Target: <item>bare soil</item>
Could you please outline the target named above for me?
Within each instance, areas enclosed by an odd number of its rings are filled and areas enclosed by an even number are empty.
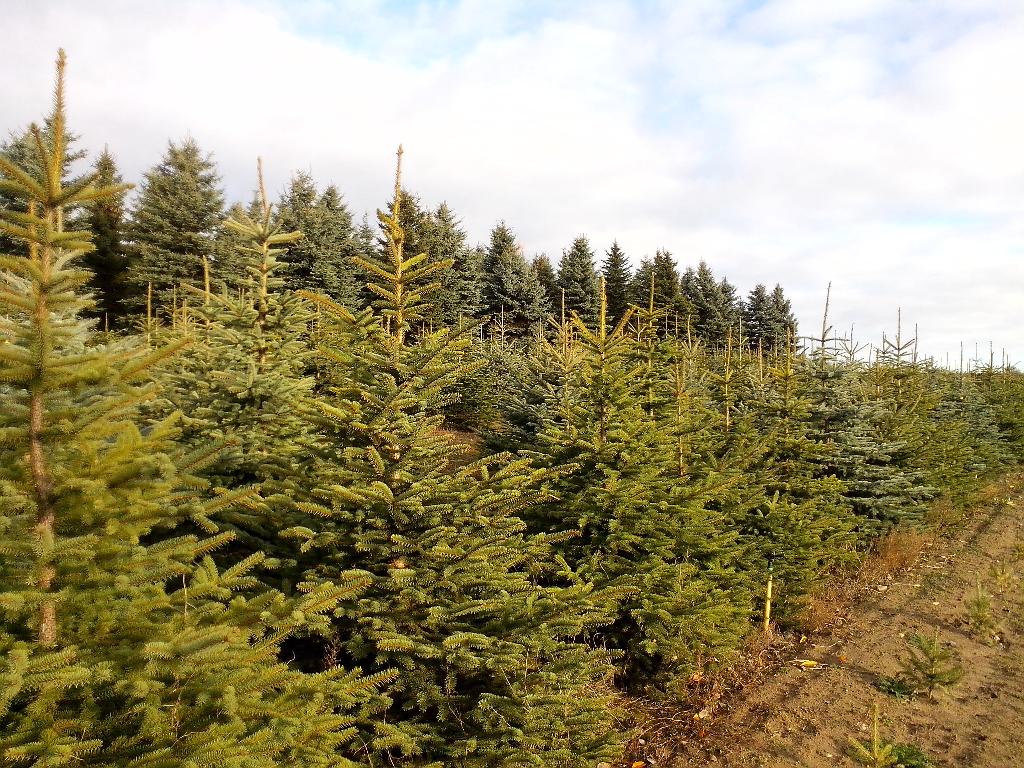
[[[870,739],[872,705],[879,703],[881,734],[887,741],[917,745],[934,765],[961,768],[1024,768],[1024,518],[1024,479],[1019,474],[989,488],[985,503],[971,509],[959,533],[929,545],[908,569],[861,585],[863,595],[831,630],[804,640],[789,639],[757,652],[774,658],[774,674],[755,675],[724,695],[695,732],[692,722],[669,751],[639,744],[634,754],[648,766],[720,766],[724,768],[810,768],[857,765],[850,755],[850,738]],[[897,698],[878,691],[878,677],[898,675],[910,633],[934,636],[960,656],[964,678],[932,701],[925,696]],[[988,638],[978,637],[967,621],[967,601],[975,594],[979,581],[990,595],[996,632]],[[814,668],[802,669],[800,659],[818,663]]]

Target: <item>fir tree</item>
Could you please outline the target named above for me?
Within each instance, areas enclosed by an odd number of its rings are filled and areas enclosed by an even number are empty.
[[[455,325],[463,318],[474,318],[482,307],[482,275],[483,253],[481,249],[469,249],[466,243],[467,236],[455,214],[447,203],[443,203],[431,214],[429,233],[424,246],[430,260],[436,262],[450,261],[452,266],[440,273],[438,289],[432,298],[429,320],[441,325]]]
[[[648,306],[651,293],[653,274],[653,263],[651,259],[643,257],[630,283],[630,301],[637,306],[644,307]]]
[[[716,346],[723,346],[730,331],[734,334],[734,341],[738,338],[739,310],[734,288],[727,280],[717,281],[708,265],[702,260],[696,271],[688,270],[682,281],[684,297],[692,309],[692,324],[694,332],[709,345]]]
[[[394,705],[366,742],[382,761],[416,765],[501,766],[554,764],[585,767],[607,752],[608,730],[602,702],[583,693],[604,668],[599,656],[568,640],[590,629],[598,615],[588,596],[590,589],[553,560],[546,538],[524,536],[518,513],[541,498],[543,474],[506,454],[468,461],[463,447],[444,431],[441,410],[454,397],[453,388],[471,372],[465,360],[471,328],[410,331],[422,321],[435,280],[448,264],[430,261],[424,253],[406,257],[400,210],[402,199],[397,178],[391,211],[379,215],[389,246],[383,258],[359,261],[371,277],[370,289],[378,298],[374,309],[355,315],[322,297],[317,299],[336,326],[323,332],[323,353],[345,365],[314,405],[323,417],[321,427],[334,436],[317,467],[316,501],[302,506],[322,523],[291,531],[309,552],[310,575],[332,580],[337,570],[356,565],[370,575],[371,585],[349,610],[337,615],[337,642],[345,654],[374,670],[395,667],[402,671],[388,691]]]
[[[774,347],[779,348],[785,339],[793,340],[797,339],[797,323],[789,300],[785,295],[781,284],[776,284],[771,295],[772,321],[771,327],[776,341]]]
[[[32,129],[26,129],[20,132],[12,133],[7,141],[0,145],[0,156],[17,166],[29,169],[38,174],[44,170],[38,167],[39,157]],[[76,134],[72,134],[65,124],[63,140],[65,151],[62,171],[65,176],[69,176],[75,164],[87,157],[85,149],[73,149],[79,138]],[[17,196],[0,189],[0,210],[25,213],[25,202]],[[24,243],[16,238],[10,238],[0,232],[0,252],[28,254]],[[79,225],[80,207],[71,207],[65,213],[66,225],[70,228]],[[52,142],[54,138],[53,132],[55,127],[48,117],[39,128],[43,137],[48,141]]]
[[[776,616],[783,620],[792,615],[820,578],[853,556],[855,519],[844,495],[845,485],[834,476],[823,475],[822,467],[830,463],[836,446],[815,441],[811,424],[814,405],[809,394],[813,387],[813,369],[793,353],[791,346],[783,342],[784,353],[767,364],[759,348],[754,383],[744,402],[760,435],[758,442],[765,447],[752,471],[762,475],[765,488],[764,501],[752,509],[742,523],[748,549],[745,559],[758,587],[764,585],[770,567],[775,583]]]
[[[602,273],[605,283],[609,317],[615,322],[623,316],[632,299],[630,289],[630,282],[632,277],[627,258],[617,242],[615,240],[607,252],[602,267]]]
[[[558,285],[557,275],[549,257],[545,254],[537,254],[530,263],[542,287],[548,304],[553,310],[561,307],[561,291]]]
[[[133,212],[129,233],[131,248],[131,277],[138,295],[144,295],[149,284],[161,303],[168,304],[173,290],[183,282],[202,286],[207,268],[217,286],[232,282],[234,267],[219,253],[218,242],[224,217],[225,206],[218,173],[210,155],[204,154],[195,140],[189,138],[179,144],[171,142],[161,162],[145,174]]]
[[[104,326],[117,327],[121,324],[127,313],[130,286],[128,280],[129,261],[123,238],[125,223],[125,194],[122,192],[95,202],[88,209],[85,222],[93,237],[94,250],[84,255],[83,263],[93,273],[89,285],[95,295],[97,304],[94,312]],[[105,187],[118,187],[123,182],[113,157],[106,148],[94,164],[98,183]]]
[[[305,766],[356,765],[338,752],[353,735],[353,710],[370,699],[377,680],[360,680],[337,667],[311,677],[291,669],[276,659],[283,638],[322,623],[322,616],[360,587],[355,583],[305,587],[307,593],[293,602],[274,592],[255,593],[249,573],[261,560],[260,554],[220,571],[207,556],[229,538],[166,537],[167,530],[188,515],[230,505],[240,494],[205,500],[200,481],[178,471],[167,454],[170,420],[141,431],[135,422],[137,404],[153,394],[150,387],[138,383],[155,360],[174,351],[97,345],[80,313],[89,303],[78,294],[89,278],[76,264],[89,249],[88,232],[64,229],[65,210],[120,194],[125,187],[94,187],[95,175],[69,181],[64,175],[64,51],[59,52],[51,136],[33,127],[37,162],[30,168],[0,158],[0,187],[25,205],[25,215],[0,215],[0,232],[24,245],[26,253],[0,256],[0,334],[10,342],[0,348],[0,553],[0,676],[5,682],[0,704],[0,763],[7,765],[186,765]]]
[[[511,229],[502,222],[492,230],[490,245],[484,258],[484,308],[493,323],[503,318],[505,326],[522,331],[543,321],[551,309],[537,274],[527,263]]]
[[[570,249],[564,252],[559,267],[557,281],[558,288],[564,292],[566,312],[576,312],[584,322],[592,323],[596,320],[598,284],[593,252],[586,237],[581,236],[575,239]]]
[[[303,497],[304,477],[302,466],[315,440],[307,420],[295,409],[295,401],[312,393],[314,382],[308,372],[312,367],[308,333],[312,315],[304,301],[287,289],[281,276],[286,251],[301,239],[301,233],[285,231],[266,198],[261,171],[257,203],[251,214],[237,209],[224,225],[235,236],[239,252],[235,258],[247,271],[238,291],[195,292],[193,309],[170,334],[188,340],[188,350],[157,372],[164,392],[157,415],[180,410],[182,425],[180,441],[193,451],[216,440],[229,447],[204,467],[202,475],[221,488],[258,486],[263,497],[244,509],[225,510],[214,519],[199,521],[207,530],[231,530],[237,536],[229,552],[236,557],[258,552],[289,561],[278,566],[277,574],[294,582],[295,572],[289,568],[296,555],[278,536],[280,531],[296,524],[295,500]]]
[[[529,518],[538,530],[555,531],[569,525],[577,535],[558,545],[567,562],[604,591],[616,620],[594,639],[623,653],[622,680],[631,687],[669,684],[674,674],[695,670],[701,659],[733,647],[743,627],[743,609],[723,588],[720,572],[730,560],[731,535],[723,530],[720,517],[700,499],[677,497],[670,443],[645,405],[645,381],[631,351],[633,340],[626,331],[630,310],[614,328],[609,327],[606,302],[602,292],[596,328],[592,330],[576,315],[560,329],[559,338],[545,342],[543,357],[561,369],[564,385],[552,391],[536,446],[543,463],[564,470],[551,487],[559,500],[539,507]]]
[[[324,293],[349,306],[358,306],[361,299],[362,289],[352,260],[361,252],[356,240],[352,216],[337,188],[331,184],[320,194],[310,174],[300,171],[291,180],[279,204],[279,216],[282,229],[303,232],[302,240],[292,245],[283,259],[283,278],[292,290],[307,289]]]
[[[750,292],[742,310],[743,327],[745,338],[753,349],[769,352],[774,349],[778,341],[772,302],[764,284],[758,284]]]
[[[682,308],[679,303],[680,295],[680,278],[676,263],[670,252],[664,249],[658,249],[652,263],[652,268],[654,276],[654,298],[655,308],[671,314],[679,313]]]

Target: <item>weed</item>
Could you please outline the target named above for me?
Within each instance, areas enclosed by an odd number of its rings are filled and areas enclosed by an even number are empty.
[[[902,677],[914,691],[925,691],[931,699],[937,690],[943,690],[959,681],[963,675],[963,669],[955,658],[953,652],[942,647],[937,636],[931,638],[916,634],[912,634],[907,638],[909,649],[908,657],[902,662]]]
[[[918,530],[906,528],[893,531],[876,542],[871,553],[862,565],[859,575],[862,580],[868,583],[882,580],[888,576],[894,575],[906,570],[919,558],[923,551],[933,545],[934,537]]]

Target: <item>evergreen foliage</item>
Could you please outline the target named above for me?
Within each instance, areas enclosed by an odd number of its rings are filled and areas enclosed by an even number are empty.
[[[593,252],[586,237],[582,236],[575,239],[570,249],[564,252],[559,267],[557,279],[557,286],[564,296],[565,313],[575,313],[586,323],[592,323],[596,320],[598,284]]]
[[[539,254],[533,258],[531,265],[542,287],[549,306],[557,310],[561,307],[561,290],[558,285],[556,272],[547,254]]]
[[[309,554],[310,576],[333,581],[338,571],[357,566],[371,580],[365,592],[335,619],[337,647],[370,670],[399,669],[401,674],[387,691],[393,702],[387,717],[377,722],[366,743],[385,760],[430,766],[587,765],[606,753],[610,735],[602,698],[582,695],[605,674],[603,655],[570,641],[602,618],[590,597],[591,588],[552,556],[547,536],[525,536],[518,514],[544,497],[537,488],[544,475],[525,460],[499,454],[474,461],[443,427],[441,409],[455,397],[454,387],[474,370],[466,362],[470,328],[409,333],[427,312],[425,297],[435,289],[433,281],[450,263],[430,261],[425,253],[405,256],[401,212],[398,180],[390,212],[378,214],[389,246],[381,259],[360,261],[378,298],[374,308],[356,316],[323,297],[317,299],[336,325],[321,336],[323,353],[346,369],[313,404],[333,441],[318,461],[314,501],[299,506],[322,522],[316,527],[291,530]]]
[[[735,288],[726,280],[717,281],[711,269],[705,262],[701,260],[696,271],[689,269],[685,272],[681,280],[682,294],[692,313],[692,327],[697,336],[710,345],[723,345],[731,332],[734,340],[739,338],[740,307],[735,292]]]
[[[504,327],[522,332],[541,323],[552,309],[537,273],[526,261],[511,229],[502,221],[491,232],[490,244],[485,254],[483,265],[484,281],[483,291],[484,309],[492,322],[503,322]]]
[[[84,224],[91,231],[94,249],[83,256],[83,264],[93,273],[89,285],[95,297],[96,305],[94,312],[104,327],[119,327],[128,315],[131,286],[128,281],[129,259],[124,242],[125,214],[125,192],[122,191],[94,202],[88,207]],[[98,185],[113,188],[121,186],[122,180],[113,155],[105,148],[94,165]]]
[[[719,570],[729,565],[732,535],[723,528],[721,519],[699,499],[683,501],[674,495],[668,440],[644,406],[643,383],[629,352],[633,343],[625,328],[632,314],[628,311],[615,328],[609,327],[606,297],[602,290],[596,327],[592,331],[578,314],[560,328],[558,338],[545,344],[542,356],[562,370],[563,386],[552,394],[537,441],[539,458],[547,465],[561,470],[551,486],[557,499],[538,508],[529,518],[538,530],[552,532],[569,525],[578,535],[558,545],[567,563],[608,593],[615,622],[600,631],[600,641],[623,653],[622,678],[629,684],[665,683],[672,671],[693,670],[700,660],[732,646],[742,629],[742,615],[722,586]]]
[[[238,290],[209,293],[196,291],[193,311],[179,314],[168,336],[188,342],[186,352],[157,370],[163,388],[161,402],[154,412],[157,417],[177,410],[182,414],[179,441],[191,451],[201,451],[213,441],[226,447],[201,472],[216,488],[258,487],[262,497],[244,508],[221,511],[216,518],[197,521],[206,531],[229,530],[236,535],[230,551],[234,557],[261,552],[271,558],[281,576],[293,583],[295,554],[279,537],[279,531],[296,524],[295,500],[303,496],[304,476],[301,468],[315,438],[294,403],[313,392],[311,348],[307,338],[313,316],[303,300],[284,286],[284,256],[301,238],[301,233],[286,231],[267,200],[260,173],[258,199],[252,214],[237,209],[224,225],[236,236],[239,251],[234,257],[246,270]]]
[[[708,668],[728,664],[750,631],[761,631],[766,581],[773,580],[772,614],[783,627],[796,621],[805,597],[891,527],[919,524],[934,497],[964,503],[986,478],[1024,458],[1024,375],[994,358],[951,372],[922,359],[901,325],[872,352],[832,333],[826,310],[820,334],[798,346],[795,319],[782,287],[755,286],[745,302],[703,262],[680,276],[672,255],[661,248],[633,274],[617,241],[604,255],[601,287],[585,237],[565,253],[558,276],[544,255],[528,263],[508,226],[495,226],[487,246],[469,247],[463,225],[446,203],[431,210],[396,182],[388,211],[355,223],[339,191],[298,173],[273,207],[260,180],[254,199],[225,211],[215,167],[193,141],[176,144],[146,177],[130,225],[123,222],[125,187],[108,152],[80,179],[64,114],[62,53],[53,115],[0,150],[0,766],[355,766],[588,766],[616,758],[615,691],[683,697]],[[888,691],[952,684],[959,668],[938,643],[912,637],[915,652],[902,677],[880,681]],[[147,300],[152,280],[160,313],[131,337],[125,312]],[[979,587],[966,617],[986,637],[993,633],[990,599]],[[884,762],[904,748],[874,739],[862,752]]]
[[[235,267],[218,246],[225,214],[225,204],[219,176],[211,156],[203,152],[195,140],[189,137],[180,143],[170,142],[162,161],[144,175],[133,211],[128,236],[130,242],[131,276],[138,297],[143,297],[151,284],[157,301],[165,306],[171,303],[172,292],[182,283],[203,285],[207,268],[216,286],[222,286],[233,282]]]
[[[963,677],[964,671],[957,661],[952,651],[943,648],[937,636],[929,637],[914,633],[907,637],[908,654],[901,664],[903,677],[914,685],[916,690],[926,692],[931,699],[936,690],[944,690],[957,682]]]
[[[627,258],[617,241],[613,241],[612,245],[607,252],[601,270],[604,281],[610,319],[615,323],[624,316],[627,308],[632,301],[630,284],[632,276]]]
[[[665,311],[667,315],[683,315],[684,320],[689,308],[680,302],[680,277],[676,263],[670,252],[664,249],[658,249],[656,253],[651,266],[654,278],[654,308]],[[644,285],[644,296],[646,296],[647,285]],[[669,317],[670,321],[677,318]]]
[[[283,230],[303,232],[302,239],[292,244],[282,258],[282,277],[288,287],[294,290],[306,289],[326,294],[347,306],[357,307],[362,299],[362,287],[352,260],[363,252],[356,239],[353,218],[341,194],[334,185],[329,185],[322,193],[318,192],[315,182],[308,172],[299,172],[293,176],[279,203],[278,216]]]
[[[359,583],[305,585],[295,601],[271,591],[256,591],[250,573],[261,561],[260,554],[219,570],[208,556],[230,538],[168,537],[167,532],[182,518],[236,503],[245,493],[208,498],[201,482],[176,468],[168,452],[173,419],[142,431],[136,421],[138,403],[153,395],[151,387],[139,383],[148,367],[175,350],[98,345],[80,312],[89,304],[79,293],[90,276],[76,264],[91,247],[87,231],[65,229],[63,216],[68,209],[120,194],[124,187],[95,187],[95,174],[71,181],[64,177],[64,51],[59,52],[51,136],[33,127],[37,163],[24,167],[0,158],[0,187],[23,203],[26,213],[0,216],[3,235],[23,243],[26,252],[0,256],[0,331],[7,342],[0,349],[0,552],[0,680],[0,765],[245,765],[355,765],[339,753],[354,734],[355,711],[375,698],[374,687],[387,678],[363,679],[336,667],[315,676],[301,674],[277,660],[280,645],[291,633],[318,625],[342,598],[359,590]]]
[[[477,316],[480,312],[483,300],[483,281],[482,276],[484,253],[482,249],[467,247],[467,236],[453,210],[444,202],[430,215],[430,225],[424,248],[429,260],[433,262],[451,261],[451,266],[439,273],[438,288],[433,294],[428,314],[429,320],[436,325],[454,326]]]

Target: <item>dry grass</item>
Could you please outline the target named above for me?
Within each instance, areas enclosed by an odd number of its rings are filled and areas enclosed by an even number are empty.
[[[905,571],[915,564],[922,554],[936,543],[935,533],[913,529],[896,529],[877,541],[861,565],[856,578],[863,586],[889,579]]]
[[[794,627],[807,634],[822,633],[842,624],[854,605],[861,597],[865,589],[883,587],[914,565],[925,551],[935,545],[936,537],[934,533],[913,529],[897,529],[878,540],[855,568],[838,572],[821,584],[805,601],[803,606],[794,619]]]

